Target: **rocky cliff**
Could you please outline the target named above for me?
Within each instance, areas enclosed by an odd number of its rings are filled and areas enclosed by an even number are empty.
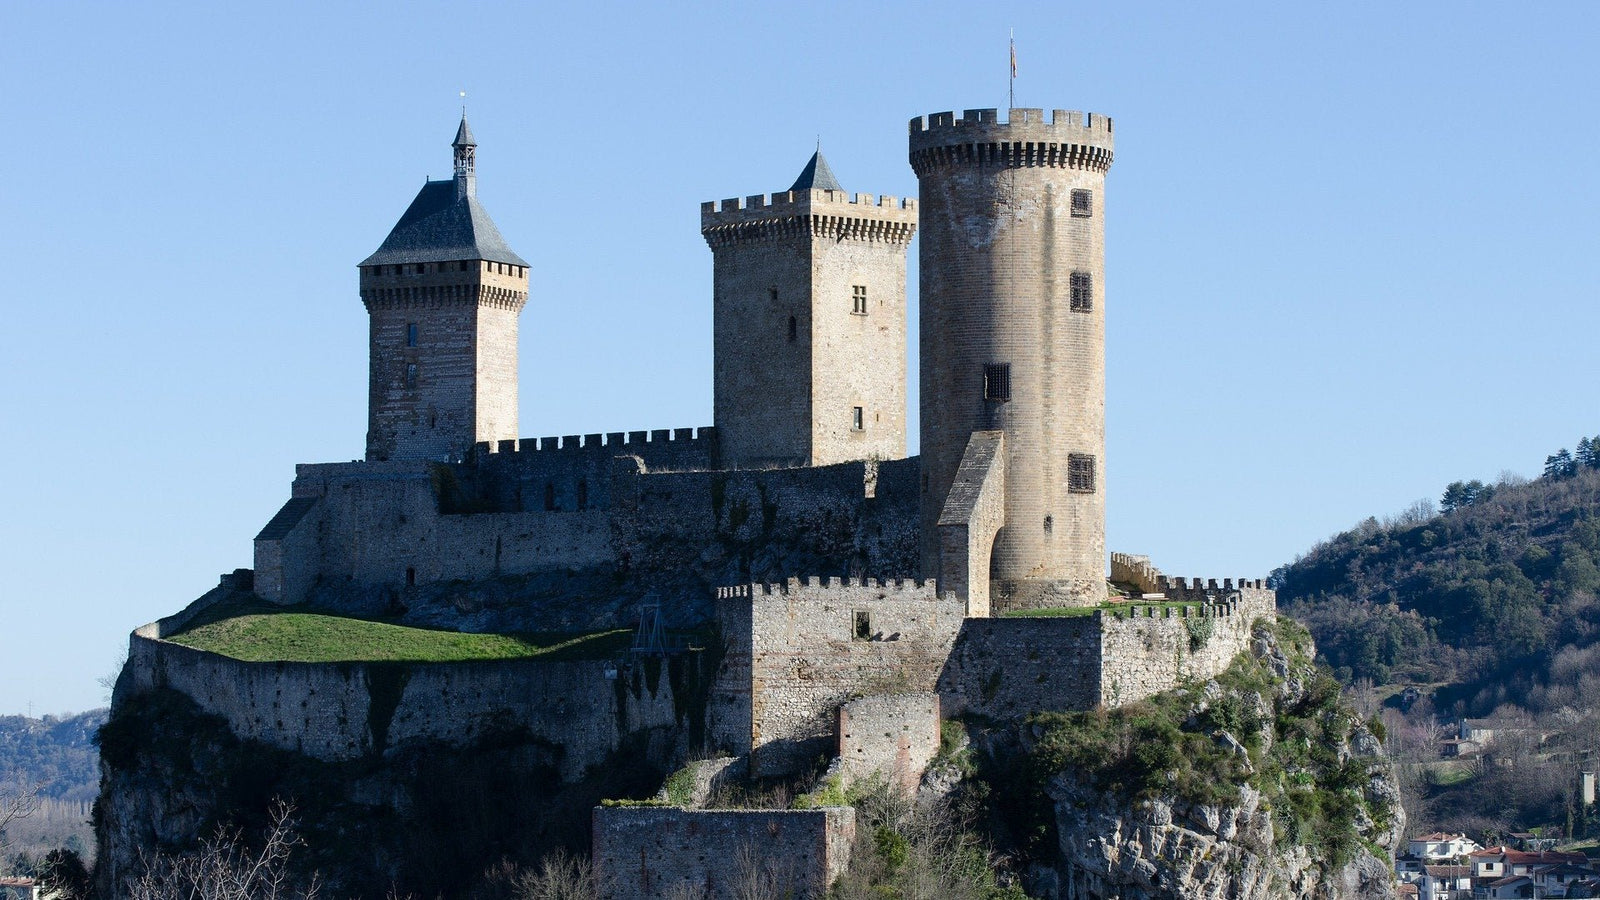
[[[1309,900],[1373,900],[1395,896],[1388,855],[1404,825],[1397,787],[1377,736],[1340,703],[1336,684],[1313,666],[1310,636],[1286,620],[1275,626],[1257,625],[1251,651],[1221,677],[1114,712],[1035,717],[1023,737],[1025,770],[1041,785],[1045,824],[1032,873],[1032,895],[1063,900],[1222,900],[1226,898],[1305,898]]]

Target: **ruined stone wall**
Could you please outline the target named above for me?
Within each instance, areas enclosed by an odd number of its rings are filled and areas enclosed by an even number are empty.
[[[955,598],[936,598],[933,583],[827,579],[793,580],[781,585],[751,585],[719,590],[719,609],[746,602],[750,609],[750,656],[752,774],[759,776],[793,773],[832,754],[836,747],[837,709],[846,701],[863,696],[933,690],[963,621],[964,604]],[[723,628],[730,642],[742,639],[731,623]]]
[[[688,654],[666,661],[534,660],[446,663],[251,663],[185,647],[160,639],[157,624],[134,632],[119,698],[157,688],[171,688],[190,696],[204,712],[222,717],[237,736],[323,760],[348,760],[389,751],[413,742],[433,742],[460,748],[508,730],[560,746],[559,769],[564,780],[576,780],[635,732],[649,732],[651,753],[662,762],[685,755],[690,723],[674,709],[693,706],[675,693],[698,677],[699,656]]]
[[[841,771],[846,783],[882,776],[893,789],[907,795],[915,791],[927,767],[939,751],[941,735],[941,707],[939,695],[932,692],[910,692],[895,694],[866,696],[845,703],[838,711],[838,756]]]
[[[775,896],[819,900],[848,866],[856,825],[854,808],[842,807],[807,810],[690,810],[668,807],[599,807],[593,813],[593,862],[606,900],[669,900],[680,897],[702,897],[706,900],[731,900],[751,896]]]

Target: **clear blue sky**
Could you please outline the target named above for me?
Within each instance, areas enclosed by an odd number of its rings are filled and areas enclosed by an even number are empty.
[[[61,712],[98,705],[132,627],[178,609],[251,557],[251,537],[286,498],[295,462],[353,459],[363,453],[366,356],[355,264],[377,246],[427,175],[448,175],[459,90],[466,89],[479,148],[480,193],[509,242],[534,267],[522,334],[522,432],[535,436],[710,424],[710,255],[697,232],[700,201],[786,188],[818,140],[848,190],[914,195],[904,130],[914,114],[1005,105],[1007,28],[1018,33],[1018,105],[1088,109],[1116,117],[1118,147],[1107,190],[1108,493],[1111,548],[1149,554],[1172,575],[1260,575],[1363,516],[1395,512],[1457,478],[1536,473],[1546,454],[1600,430],[1596,249],[1600,228],[1599,4],[1297,4],[669,4],[94,4],[0,4],[0,143],[4,414],[0,431],[6,487],[0,522],[0,712]]]

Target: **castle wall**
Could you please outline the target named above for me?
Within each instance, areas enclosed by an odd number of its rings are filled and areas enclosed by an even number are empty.
[[[686,751],[687,724],[675,714],[673,674],[663,662],[591,660],[516,660],[451,663],[253,663],[204,652],[159,639],[157,625],[141,628],[131,639],[126,684],[119,683],[118,695],[168,687],[190,696],[203,711],[223,718],[237,736],[323,760],[347,760],[392,751],[411,742],[433,742],[460,747],[497,733],[516,732],[560,746],[559,767],[562,778],[574,781],[620,746],[626,736],[642,730],[654,731],[652,750],[663,762]],[[698,657],[684,656],[670,662],[676,666],[699,665]]]
[[[838,757],[846,783],[882,775],[892,788],[908,795],[916,790],[927,767],[939,751],[941,738],[941,707],[939,695],[930,691],[868,696],[844,703],[838,711]]]
[[[1238,654],[1249,648],[1254,621],[1275,616],[1275,594],[1256,583],[1241,586],[1236,599],[1228,600],[1230,592],[1173,591],[1168,599],[1195,600],[1194,606],[1136,606],[1130,616],[1104,616],[1101,653],[1100,702],[1107,706],[1124,705],[1172,688],[1186,680],[1212,678],[1227,668]]]
[[[664,900],[681,897],[698,897],[707,900],[735,900],[746,897],[791,897],[797,900],[819,900],[848,866],[856,825],[854,808],[844,807],[804,810],[689,810],[667,807],[598,807],[593,812],[593,862],[606,900]]]
[[[910,159],[919,179],[922,237],[920,246],[921,454],[928,485],[922,509],[924,570],[933,571],[939,549],[934,527],[972,431],[1004,431],[1007,474],[1005,524],[994,547],[997,610],[1100,601],[1104,596],[1105,553],[1104,350],[1105,297],[1103,192],[1113,144],[1109,119],[1058,110],[1047,124],[1040,109],[1011,109],[1009,124],[998,123],[994,110],[968,110],[958,122],[949,112],[911,121]],[[1071,297],[1074,273],[1090,282],[1090,303],[1075,307]],[[1068,481],[1074,458],[1093,469],[1092,482],[1076,487]],[[986,386],[986,367],[1008,367],[1007,387]],[[1088,191],[1088,215],[1074,214],[1073,192]]]
[[[797,772],[836,750],[837,709],[853,697],[933,690],[963,620],[964,604],[955,598],[936,598],[933,583],[827,579],[791,580],[783,585],[750,585],[719,590],[719,608],[744,601],[750,606],[751,771],[756,777]],[[742,639],[729,623],[723,627],[730,641]]]
[[[1017,720],[1037,711],[1090,710],[1100,703],[1099,674],[1102,648],[1100,619],[1096,614],[1070,617],[978,618],[966,620],[937,683],[947,717],[974,715],[1000,720]]]
[[[603,509],[527,513],[440,515],[434,483],[434,463],[304,465],[297,467],[296,494],[321,494],[323,507],[318,566],[320,576],[334,584],[348,583],[400,586],[457,579],[476,579],[543,568],[580,567],[600,564],[611,560],[609,519]]]
[[[704,470],[717,467],[717,437],[712,427],[599,434],[555,436],[478,444],[469,462],[455,468],[458,478],[478,497],[488,502],[492,509],[503,511],[566,511],[611,506],[612,460],[621,455],[636,456],[652,471]]]

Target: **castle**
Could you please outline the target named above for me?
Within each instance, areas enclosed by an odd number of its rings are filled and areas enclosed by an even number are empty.
[[[683,678],[641,687],[640,657],[482,667],[421,666],[385,704],[367,681],[325,667],[246,664],[169,643],[206,602],[136,632],[121,694],[175,686],[246,736],[327,761],[379,754],[408,740],[469,741],[497,716],[566,747],[562,777],[578,778],[633,733],[653,733],[652,752],[680,760],[692,752],[737,758],[752,776],[786,776],[834,754],[912,785],[937,742],[939,717],[1017,718],[1034,711],[1118,705],[1222,670],[1248,643],[1253,620],[1274,614],[1274,595],[1258,580],[1168,579],[1140,556],[1110,555],[1119,604],[1108,605],[1105,532],[1105,181],[1114,150],[1112,119],[1074,111],[1013,108],[937,114],[910,120],[909,161],[919,180],[919,199],[846,192],[819,150],[787,191],[702,204],[700,225],[714,262],[714,423],[708,427],[527,438],[518,431],[517,324],[530,298],[529,265],[506,244],[477,196],[477,146],[464,115],[454,141],[454,177],[426,183],[377,251],[360,263],[360,296],[369,313],[369,413],[365,461],[298,466],[290,498],[255,538],[254,568],[224,584],[272,602],[472,631],[567,631],[640,625],[642,655],[689,653],[651,635],[713,623],[720,645],[710,648],[698,704],[685,703]],[[907,252],[920,233],[920,457],[906,457]],[[595,818],[596,861],[642,858],[665,812],[606,810]],[[658,896],[672,878],[694,880],[693,863],[665,859],[620,896]],[[814,820],[830,840],[848,825],[832,813]]]

